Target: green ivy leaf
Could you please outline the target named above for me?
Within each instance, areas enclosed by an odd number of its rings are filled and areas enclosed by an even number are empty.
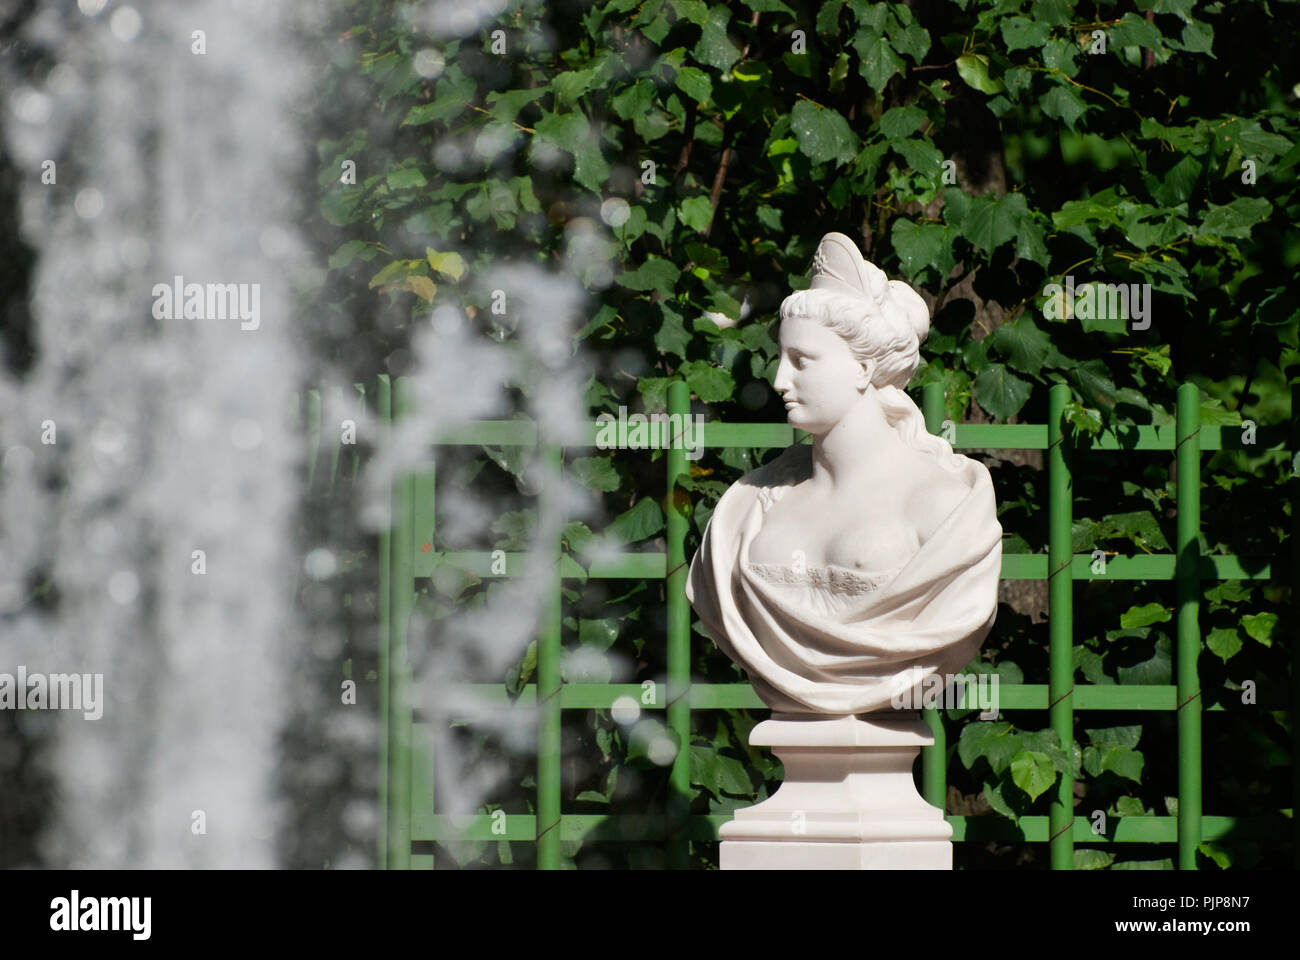
[[[1030,315],[1025,312],[1012,323],[1003,323],[989,337],[992,347],[1001,353],[1016,370],[1031,375],[1038,375],[1049,358],[1055,359],[1056,352],[1048,335],[1038,327]]]
[[[1120,624],[1123,629],[1130,629],[1146,626],[1157,623],[1170,621],[1172,615],[1170,609],[1158,603],[1150,603],[1139,606],[1134,606],[1121,615]]]
[[[903,70],[904,64],[887,37],[878,32],[870,29],[863,29],[857,34],[853,42],[855,49],[859,56],[859,71],[870,87],[878,92],[882,92],[891,78]]]
[[[985,782],[982,786],[982,794],[993,810],[997,813],[1014,821],[1018,821],[1019,815],[1015,809],[1009,804],[1004,796],[1002,788],[1005,781],[995,785]]]
[[[1059,773],[1069,773],[1072,767],[1069,759],[1061,746],[1058,734],[1053,730],[1049,728],[1034,732],[1025,732],[1022,736],[1022,750],[1027,751],[1033,751],[1047,756],[1053,767]]]
[[[426,259],[432,269],[446,276],[451,277],[453,281],[458,281],[464,276],[466,269],[464,261],[460,254],[454,251],[444,252],[438,252],[426,246]]]
[[[372,276],[368,285],[370,289],[392,283],[404,278],[410,273],[413,265],[419,262],[410,260],[395,260],[384,267]]]
[[[915,223],[902,217],[894,218],[891,228],[891,240],[902,264],[904,276],[911,282],[926,267],[933,267],[941,278],[947,276],[955,264],[952,242],[947,225],[924,223]]]
[[[975,89],[987,94],[1001,93],[1005,89],[1001,81],[992,79],[989,73],[989,58],[980,54],[965,54],[957,59],[956,64],[959,76],[970,86]]]
[[[1079,46],[1073,39],[1057,38],[1051,38],[1042,46],[1042,57],[1044,66],[1050,71],[1059,71],[1067,76],[1072,77],[1078,73],[1079,68],[1075,62],[1080,52]]]
[[[668,297],[672,296],[674,286],[680,276],[680,271],[671,261],[661,258],[650,257],[634,271],[626,271],[615,280],[619,285],[636,291],[656,291]]]
[[[714,5],[708,8],[707,19],[703,24],[701,36],[693,50],[693,56],[700,62],[724,72],[730,70],[732,66],[740,57],[740,52],[728,37],[727,28],[731,13],[727,7],[720,5]]]
[[[902,156],[912,170],[923,176],[938,178],[942,170],[944,156],[931,142],[922,138],[907,138],[893,141],[888,145]]]
[[[759,12],[776,12],[783,13],[791,17],[796,17],[797,15],[793,9],[780,0],[744,0],[745,5],[752,10]]]
[[[1208,204],[1206,212],[1197,230],[1197,236],[1248,238],[1253,226],[1270,215],[1273,206],[1268,200],[1258,197],[1241,197],[1226,205]]]
[[[1196,53],[1204,53],[1216,59],[1212,51],[1214,35],[1213,29],[1209,24],[1199,21],[1193,21],[1184,25],[1179,45],[1185,52]]]
[[[1035,751],[1022,751],[1012,759],[1010,768],[1013,782],[1032,799],[1036,799],[1056,782],[1057,772],[1047,754]]]
[[[721,753],[713,745],[701,744],[692,744],[690,750],[691,782],[708,790],[716,798],[721,799],[724,794],[750,795],[753,790],[753,784],[743,763],[739,760]]]
[[[1158,860],[1137,860],[1116,862],[1111,866],[1110,870],[1174,870],[1171,857]]]
[[[993,363],[980,372],[974,381],[973,390],[975,398],[983,409],[1000,420],[1006,420],[1013,416],[1022,408],[1029,398],[1032,389],[1030,384],[1011,373],[1003,364]]]
[[[1034,0],[1031,6],[1031,11],[1033,19],[1055,27],[1063,27],[1069,24],[1072,11],[1072,4],[1067,0]]]
[[[950,189],[945,192],[945,220],[952,224],[978,249],[989,255],[1002,244],[1016,239],[1020,232],[1038,228],[1029,210],[1024,194],[1010,193],[996,199],[990,194],[973,198],[956,189]]]
[[[1007,50],[1011,51],[1041,47],[1050,34],[1050,27],[1047,23],[1036,22],[1023,16],[1014,16],[1000,21],[1000,30]]]
[[[835,161],[841,163],[852,160],[858,148],[858,139],[842,115],[833,109],[821,107],[808,100],[800,99],[795,105],[791,113],[791,127],[798,138],[801,151],[816,163]]]
[[[639,379],[637,387],[647,411],[660,411],[666,409],[667,403],[667,389],[673,378],[669,377],[644,377]]]
[[[1126,746],[1116,746],[1101,752],[1100,769],[1104,772],[1108,771],[1114,773],[1118,776],[1130,779],[1140,784],[1144,760],[1143,755],[1138,751]]]
[[[692,229],[703,234],[713,217],[713,208],[708,196],[697,196],[688,198],[682,202],[678,209],[680,221]]]
[[[611,619],[580,619],[579,624],[579,641],[582,645],[594,647],[601,650],[608,650],[617,639],[619,635],[618,621]]]
[[[1092,870],[1105,869],[1115,860],[1114,854],[1100,850],[1088,848],[1075,848],[1073,856],[1073,867],[1077,870]]]
[[[391,171],[386,178],[387,187],[392,190],[415,188],[427,186],[427,180],[421,171],[414,167],[407,167]]]
[[[1108,31],[1108,44],[1111,49],[1117,49],[1129,46],[1138,46],[1157,51],[1163,50],[1163,38],[1158,28],[1138,14],[1130,11],[1124,14],[1119,21],[1111,26]]]
[[[1114,408],[1116,401],[1116,389],[1103,360],[1095,358],[1084,363],[1069,368],[1067,372],[1070,378],[1074,381],[1088,403],[1097,408]]]
[[[1225,663],[1239,652],[1243,645],[1237,630],[1229,628],[1217,627],[1210,631],[1206,641],[1207,647]]]
[[[734,379],[728,371],[702,360],[695,360],[682,364],[679,370],[693,393],[706,403],[717,403],[730,399],[735,387]]]
[[[549,85],[542,86],[499,92],[495,91],[487,93],[485,100],[494,118],[503,123],[515,122],[522,108],[545,95],[550,89]]]
[[[330,256],[328,263],[329,269],[342,269],[348,266],[358,253],[365,249],[367,245],[365,241],[357,239],[345,242]]]
[[[674,80],[675,85],[698,103],[705,103],[712,94],[712,83],[708,74],[699,68],[687,66],[683,66],[677,70]]]
[[[891,18],[888,34],[896,50],[911,58],[918,65],[930,50],[931,40],[929,31],[916,21],[909,7],[903,3],[890,3]]]
[[[1108,539],[1114,537],[1124,537],[1146,552],[1169,549],[1169,545],[1154,515],[1148,510],[1111,514],[1096,525],[1096,539]]]
[[[609,492],[619,489],[620,478],[611,458],[606,457],[585,457],[574,460],[568,467],[568,472],[577,482],[590,489]]]
[[[559,72],[550,79],[550,86],[555,94],[556,104],[575,102],[598,82],[599,67],[595,66],[582,69]]]
[[[588,121],[581,113],[572,112],[564,114],[549,113],[536,123],[537,138],[573,155],[575,159],[574,181],[600,195],[611,174],[611,169],[601,153],[598,139]]]
[[[1105,728],[1097,728],[1085,729],[1088,738],[1095,746],[1109,748],[1122,746],[1134,749],[1140,741],[1142,726],[1138,724],[1116,726]]]
[[[1086,103],[1073,87],[1065,84],[1057,84],[1052,87],[1040,102],[1043,112],[1048,116],[1062,120],[1072,131],[1078,118],[1089,108]]]
[[[1168,637],[1161,637],[1156,643],[1152,657],[1131,667],[1119,667],[1117,671],[1119,682],[1126,685],[1167,685],[1171,683],[1172,667],[1171,643]]]
[[[887,138],[893,140],[908,137],[919,129],[928,119],[927,114],[921,108],[911,105],[892,107],[882,115],[877,125],[877,129]]]
[[[1130,817],[1151,816],[1153,812],[1146,808],[1140,799],[1132,796],[1122,796],[1116,799],[1115,808],[1116,814],[1121,817]]]
[[[637,543],[664,530],[664,518],[662,510],[655,500],[647,497],[640,500],[630,509],[621,514],[610,523],[606,530],[607,536],[626,544]]]
[[[684,360],[693,335],[685,328],[683,315],[665,302],[659,305],[664,319],[655,336],[655,344],[660,353],[673,354]]]
[[[1278,614],[1270,612],[1243,616],[1240,623],[1248,636],[1266,646],[1271,646],[1274,631],[1278,621]]]
[[[1232,857],[1227,849],[1211,842],[1203,842],[1198,844],[1197,851],[1213,861],[1220,869],[1229,869],[1232,865]]]
[[[973,769],[976,760],[983,756],[996,777],[1008,769],[1012,758],[1022,750],[1022,737],[1013,730],[1011,723],[975,721],[967,724],[962,730],[958,743],[958,755],[967,769]]]

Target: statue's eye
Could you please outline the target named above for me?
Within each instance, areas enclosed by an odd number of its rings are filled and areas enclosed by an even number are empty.
[[[806,358],[801,354],[794,354],[792,358],[793,365],[800,370],[804,369],[806,361]]]

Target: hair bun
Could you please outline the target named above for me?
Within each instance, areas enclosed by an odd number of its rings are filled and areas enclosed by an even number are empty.
[[[921,296],[905,281],[893,280],[888,282],[888,299],[896,307],[904,322],[916,334],[918,344],[927,338],[930,327],[929,310]]]
[[[814,254],[809,289],[826,289],[867,299],[916,336],[918,344],[927,337],[930,325],[928,306],[910,285],[900,280],[889,280],[881,269],[863,257],[857,245],[844,234],[832,232],[823,237]]]

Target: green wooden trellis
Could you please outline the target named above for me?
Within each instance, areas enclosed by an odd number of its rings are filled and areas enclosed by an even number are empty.
[[[1074,712],[1082,710],[1177,711],[1178,816],[1113,817],[1105,834],[1095,835],[1087,817],[1073,814],[1073,776],[1063,775],[1047,816],[1027,816],[998,826],[1009,841],[1049,843],[1052,869],[1071,869],[1075,843],[1177,843],[1179,869],[1195,869],[1197,844],[1234,834],[1244,837],[1261,825],[1229,816],[1204,816],[1201,807],[1201,702],[1197,665],[1201,642],[1198,618],[1202,580],[1272,579],[1269,563],[1245,564],[1238,556],[1199,554],[1201,451],[1242,448],[1240,426],[1201,427],[1199,388],[1187,382],[1178,389],[1175,425],[1134,427],[1104,433],[1091,443],[1091,452],[1123,449],[1177,451],[1177,533],[1175,554],[1109,558],[1104,574],[1092,574],[1090,554],[1071,554],[1071,468],[1063,441],[1063,412],[1071,394],[1064,384],[1050,388],[1048,424],[956,425],[954,449],[1046,449],[1049,498],[1048,554],[1004,554],[1002,578],[1049,580],[1049,683],[1000,686],[1002,709],[1045,709],[1063,745],[1072,743]],[[539,627],[537,683],[526,686],[516,705],[535,709],[538,734],[536,815],[452,817],[435,813],[431,754],[437,731],[429,719],[416,720],[411,707],[407,628],[419,581],[432,575],[439,561],[466,568],[483,578],[495,577],[489,552],[436,554],[421,548],[432,541],[435,522],[435,445],[543,445],[547,462],[558,469],[562,455],[529,421],[480,421],[456,426],[437,435],[423,468],[400,476],[392,485],[391,528],[380,533],[379,672],[380,735],[378,860],[384,868],[432,868],[433,854],[412,850],[448,838],[536,842],[538,867],[551,870],[560,866],[560,844],[600,829],[604,838],[665,842],[669,866],[686,867],[689,840],[712,840],[728,816],[688,815],[689,750],[680,750],[669,775],[673,793],[664,816],[624,817],[563,814],[561,807],[561,711],[610,708],[619,697],[641,698],[641,684],[561,683],[561,580],[583,573],[556,545],[552,600]],[[1176,682],[1171,685],[1075,685],[1073,678],[1073,581],[1094,579],[1177,580]],[[664,694],[647,707],[665,710],[667,723],[683,745],[690,742],[691,710],[764,707],[748,685],[690,683],[691,614],[685,596],[687,518],[671,495],[665,499],[667,553],[626,553],[591,565],[587,578],[667,580],[667,675]],[[789,425],[705,422],[702,441],[706,447],[775,448],[796,442]],[[926,710],[937,743],[922,752],[922,792],[931,803],[944,808],[946,795],[946,734],[939,710]],[[410,381],[380,377],[376,399],[380,420],[387,425],[411,411]],[[922,405],[928,429],[940,432],[944,397],[938,383],[925,386]],[[676,445],[666,452],[665,490],[689,472],[684,449]],[[690,394],[679,380],[668,387],[668,414],[690,415]],[[512,709],[502,684],[470,684],[483,701]],[[1300,715],[1300,644],[1292,644],[1292,717]],[[967,840],[967,817],[948,815],[956,842]],[[527,555],[507,554],[505,577],[518,573]],[[1300,725],[1292,723],[1293,757],[1299,754]],[[1300,537],[1292,536],[1297,565],[1300,569]],[[596,423],[588,423],[589,446],[595,446]],[[1293,410],[1300,399],[1300,387],[1292,387]],[[1300,449],[1294,421],[1291,447]]]

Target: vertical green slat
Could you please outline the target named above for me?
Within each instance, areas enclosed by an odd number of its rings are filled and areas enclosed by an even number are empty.
[[[1201,700],[1197,664],[1201,643],[1198,620],[1200,503],[1199,389],[1192,383],[1183,383],[1177,393],[1177,571],[1178,607],[1177,678],[1178,700],[1178,848],[1180,869],[1196,870],[1196,851],[1201,839]]]
[[[426,469],[413,475],[410,480],[413,499],[411,510],[411,539],[407,548],[413,563],[416,554],[432,547],[436,521],[436,463],[429,462]],[[430,739],[418,742],[415,738],[420,729],[411,722],[411,786],[412,792],[409,809],[413,812],[423,807],[416,800],[419,791],[425,791],[428,798],[428,806],[432,807],[434,784],[433,765],[435,748],[432,740],[438,728],[436,717],[435,722],[423,726]],[[412,854],[411,869],[434,869],[434,855],[423,854],[418,856]]]
[[[923,708],[922,715],[934,737],[934,744],[922,748],[922,778],[923,794],[928,803],[946,811],[946,757],[947,751],[946,732],[941,711],[935,708]],[[923,409],[927,430],[933,434],[940,434],[944,417],[944,392],[942,383],[932,382],[923,387]]]
[[[393,588],[390,654],[390,711],[391,721],[389,766],[390,780],[389,867],[396,869],[410,869],[411,714],[409,698],[410,668],[407,650],[407,635],[414,597],[413,553],[412,549],[414,518],[413,512],[414,482],[410,473],[403,472],[394,479],[395,530],[392,538],[391,579]],[[410,379],[400,377],[394,385],[394,419],[398,420],[410,413],[412,395]]]
[[[358,425],[358,443],[353,445],[352,466],[351,470],[350,481],[355,484],[361,463],[360,442],[360,426],[366,422],[366,388],[363,382],[354,384],[357,394],[356,411],[354,417],[355,421]]]
[[[1072,533],[1072,479],[1063,444],[1064,409],[1070,398],[1070,387],[1058,383],[1049,390],[1048,440],[1049,528],[1049,722],[1068,758],[1073,752],[1073,630]],[[1062,773],[1056,796],[1051,804],[1049,818],[1051,868],[1055,870],[1073,869],[1073,777],[1070,770]]]
[[[680,746],[670,774],[668,867],[675,869],[689,869],[689,837],[688,833],[690,794],[690,746],[691,720],[689,702],[690,665],[690,612],[685,593],[688,570],[685,553],[688,519],[676,489],[678,478],[690,476],[682,434],[677,434],[667,454],[666,501],[667,568],[666,591],[667,621],[667,721]],[[690,390],[684,381],[676,380],[668,386],[668,409],[671,423],[685,426],[690,415]]]
[[[1295,617],[1295,605],[1300,595],[1300,476],[1295,468],[1298,462],[1295,458],[1300,457],[1300,380],[1291,384],[1291,426],[1290,449],[1292,474],[1290,479],[1292,518],[1291,542],[1292,548],[1291,598],[1292,616]],[[1294,845],[1294,865],[1300,869],[1300,641],[1293,633],[1291,642],[1292,654],[1292,709],[1290,718],[1293,742],[1292,766],[1293,770],[1293,801],[1292,814]]]
[[[378,644],[378,718],[379,751],[378,774],[378,867],[385,870],[388,865],[388,821],[390,813],[388,801],[389,745],[391,724],[390,703],[391,581],[391,528],[393,524],[391,492],[386,492],[385,512],[389,521],[379,530],[379,571],[378,606],[379,629]],[[391,426],[391,384],[387,374],[378,377],[377,410],[381,429]]]
[[[307,470],[307,483],[308,493],[311,493],[315,475],[321,437],[321,398],[318,390],[308,390],[308,438],[309,444]]]
[[[560,546],[558,542],[552,546],[552,557],[547,569],[546,594],[538,646],[538,760],[537,793],[537,864],[540,869],[560,869],[561,773],[561,674],[562,584],[559,565]],[[541,451],[545,483],[542,493],[542,527],[555,518],[561,504],[559,486],[562,457],[561,448],[547,444]]]
[[[413,813],[422,809],[420,802],[421,797],[432,798],[435,789],[433,760],[435,747],[433,740],[437,723],[412,724],[411,745],[412,760],[411,767],[411,809]],[[410,869],[430,870],[435,868],[435,856],[431,853],[412,853],[410,859]]]
[[[329,490],[334,491],[342,449],[342,422],[330,425],[330,433],[325,434],[330,437],[331,456],[330,461]],[[342,410],[342,403],[335,409]]]

